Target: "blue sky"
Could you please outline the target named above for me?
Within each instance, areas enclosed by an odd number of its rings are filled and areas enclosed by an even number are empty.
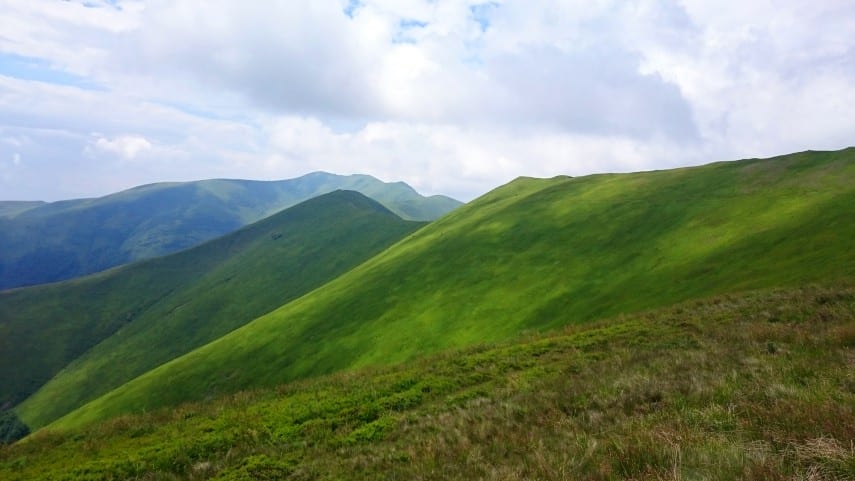
[[[9,53],[0,53],[0,75],[31,81],[43,82],[76,87],[82,89],[100,89],[98,85],[90,79],[85,77],[76,75],[72,73],[54,68],[48,61],[40,58],[25,57]]]
[[[855,52],[849,39],[855,28],[855,4],[849,1],[574,1],[365,0],[240,2],[224,0],[5,0],[0,19],[0,199],[57,199],[101,195],[145,183],[220,177],[266,179],[288,178],[316,170],[371,174],[388,181],[404,180],[426,194],[442,193],[468,200],[516,177],[647,170],[813,149],[839,149],[855,143]]]

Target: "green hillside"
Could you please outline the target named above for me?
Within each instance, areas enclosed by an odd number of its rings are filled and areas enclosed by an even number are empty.
[[[61,283],[0,292],[0,394],[0,404],[15,404],[40,389],[17,410],[29,425],[38,427],[149,370],[214,339],[340,275],[422,225],[416,222],[404,221],[371,199],[353,191],[337,191],[305,202],[228,235],[176,254],[125,266],[95,275]]]
[[[220,480],[448,479],[721,480],[848,480],[855,471],[855,370],[851,369],[855,340],[855,288],[842,286],[780,289],[723,296],[567,328],[546,337],[532,337],[510,344],[488,345],[433,357],[387,370],[351,372],[285,385],[273,390],[242,393],[211,402],[115,419],[104,424],[70,432],[40,432],[17,444],[0,449],[0,480]]]
[[[693,298],[748,289],[850,280],[855,272],[853,205],[855,198],[855,148],[836,152],[807,152],[763,160],[750,160],[655,172],[542,180],[518,179],[449,214],[330,283],[190,353],[154,369],[59,420],[55,427],[72,427],[124,413],[151,409],[245,388],[266,386],[355,367],[396,363],[441,350],[509,339],[523,332],[540,330],[668,305]]]
[[[173,253],[225,234],[310,198],[340,189],[359,191],[376,200],[403,218],[413,220],[432,220],[459,206],[459,202],[443,196],[423,197],[405,183],[385,183],[365,174],[344,176],[318,172],[297,178],[279,181],[215,180],[179,183],[164,183],[142,186],[100,198],[65,201],[36,205],[30,203],[0,202],[0,289],[58,281],[96,272],[125,263]],[[6,211],[18,214],[4,216]]]

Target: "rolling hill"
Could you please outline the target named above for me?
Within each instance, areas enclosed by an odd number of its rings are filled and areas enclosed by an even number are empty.
[[[70,428],[128,413],[360,367],[393,364],[435,352],[512,338],[521,334],[664,306],[690,299],[748,289],[819,282],[831,283],[850,281],[855,271],[853,204],[855,200],[855,148],[834,152],[807,152],[766,159],[755,159],[654,172],[545,179],[520,178],[439,219],[344,275],[210,343],[154,369],[58,420],[52,427]]]
[[[0,478],[7,480],[215,479],[221,481],[255,480],[414,479],[582,479],[595,481],[707,479],[724,480],[848,480],[855,471],[855,388],[851,362],[855,339],[855,291],[851,285],[763,290],[692,301],[664,309],[615,317],[505,344],[479,346],[381,370],[360,370],[133,416],[124,416],[96,426],[64,432],[42,431],[15,445],[0,448]]]
[[[16,404],[40,388],[19,410],[29,425],[37,427],[167,361],[219,337],[249,321],[333,279],[424,224],[403,220],[373,200],[353,191],[336,191],[304,202],[230,234],[169,256],[143,261],[71,281],[0,292],[0,401],[0,405]]]
[[[0,290],[68,279],[138,260],[160,256],[181,250],[222,235],[310,198],[339,189],[359,191],[376,200],[403,218],[411,220],[432,220],[459,206],[459,202],[444,196],[423,197],[403,182],[385,183],[365,174],[344,176],[318,172],[297,178],[280,181],[212,180],[192,182],[150,184],[99,198],[43,203],[0,202]]]

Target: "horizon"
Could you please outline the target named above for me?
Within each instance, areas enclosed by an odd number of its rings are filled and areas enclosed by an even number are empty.
[[[49,203],[79,200],[96,199],[143,187],[164,184],[181,184],[211,181],[277,182],[292,180],[318,173],[344,177],[353,176],[368,176],[386,184],[404,183],[423,197],[444,196],[465,203],[467,203],[505,184],[501,184],[491,187],[486,191],[470,199],[462,199],[441,193],[428,194],[420,191],[405,181],[399,180],[385,180],[369,174],[357,173],[342,174],[328,171],[316,170],[292,177],[275,179],[230,178],[224,177],[195,179],[179,181],[171,180],[156,181],[132,186],[127,188],[102,194],[83,197],[61,198],[53,200],[37,199],[4,199],[0,198],[0,202],[38,202]],[[714,160],[700,164],[670,167],[665,169],[653,169],[623,172],[594,172],[568,177],[583,177],[591,175],[610,174],[627,174],[651,172],[659,170],[667,170],[702,166],[722,162],[736,162],[746,160],[765,160],[787,155],[811,152],[829,152],[853,149],[855,145],[851,145],[832,150],[822,150],[808,149],[803,151],[782,153],[767,157],[749,157],[734,159],[726,159]],[[509,182],[518,178],[546,179],[567,174],[556,174],[555,176],[541,177],[522,175],[510,180]],[[336,189],[340,190],[351,190],[349,189]]]
[[[337,0],[321,2],[276,2],[254,5],[186,0],[112,0],[49,2],[10,0],[0,14],[6,29],[0,41],[0,199],[49,201],[99,197],[144,184],[217,178],[279,180],[319,171],[366,174],[388,182],[403,181],[423,195],[446,195],[466,202],[519,176],[544,177],[657,170],[747,158],[764,158],[807,150],[840,150],[855,140],[855,113],[845,107],[855,101],[855,55],[847,41],[855,5],[845,1],[813,2],[798,0],[776,3],[648,1],[616,2],[546,1],[534,2]]]

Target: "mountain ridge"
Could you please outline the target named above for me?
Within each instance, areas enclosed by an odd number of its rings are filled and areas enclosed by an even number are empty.
[[[0,216],[0,289],[40,284],[73,278],[137,260],[155,257],[178,251],[227,233],[312,197],[342,188],[361,192],[385,205],[402,218],[416,220],[432,220],[459,206],[460,202],[444,197],[423,197],[406,184],[386,183],[366,175],[341,176],[325,173],[277,181],[259,181],[216,179],[198,181],[148,184],[97,198],[66,200],[36,205],[14,215]]]

